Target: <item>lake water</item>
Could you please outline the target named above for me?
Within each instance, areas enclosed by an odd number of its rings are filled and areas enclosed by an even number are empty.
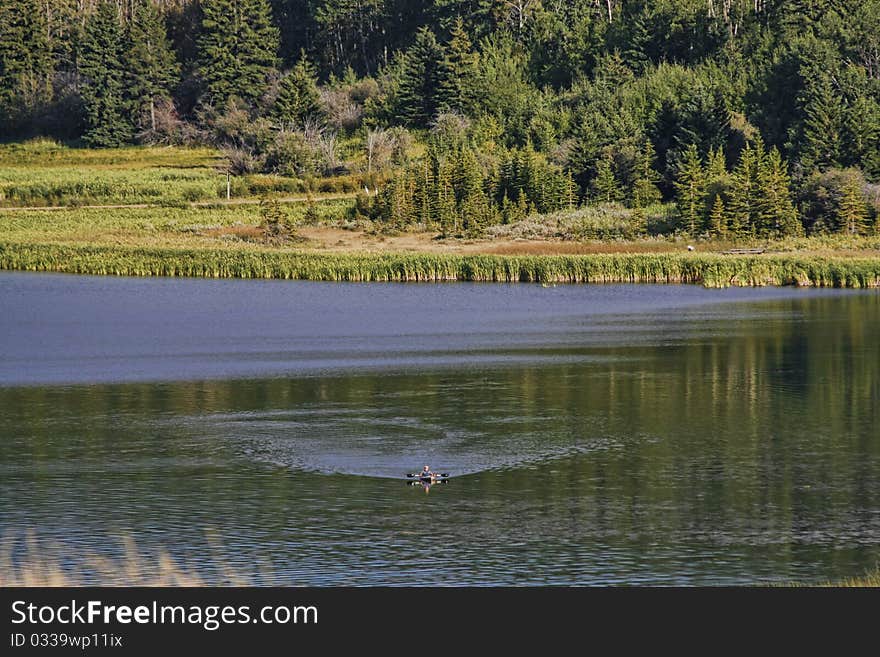
[[[355,284],[273,281],[143,279],[4,273],[0,275],[0,528],[15,559],[30,530],[72,568],[88,553],[119,555],[121,536],[130,536],[145,554],[164,549],[208,581],[223,581],[226,568],[260,584],[326,585],[511,584],[737,584],[779,581],[826,581],[862,574],[880,561],[880,293],[836,290],[754,289],[707,290],[693,286],[474,284]],[[425,463],[455,478],[427,493],[402,479]]]

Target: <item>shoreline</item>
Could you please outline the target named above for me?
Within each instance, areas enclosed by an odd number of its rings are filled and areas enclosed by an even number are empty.
[[[0,270],[32,271],[115,276],[152,276],[368,282],[426,282],[621,283],[700,284],[707,288],[781,286],[856,288],[880,288],[880,258],[777,254],[741,255],[662,253],[624,253],[521,255],[402,252],[322,252],[260,248],[230,249],[154,247],[0,242]]]

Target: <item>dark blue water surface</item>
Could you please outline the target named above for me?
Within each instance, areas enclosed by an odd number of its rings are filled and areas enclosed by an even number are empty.
[[[862,574],[880,560],[880,293],[833,290],[763,289],[708,290],[692,286],[560,286],[481,284],[356,284],[270,281],[143,279],[2,273],[0,277],[0,527],[13,561],[26,558],[29,531],[70,572],[90,582],[114,578],[87,565],[101,555],[118,556],[131,538],[148,568],[161,550],[204,580],[288,584],[714,584],[830,580]],[[402,475],[427,463],[456,477],[429,492],[403,484]]]

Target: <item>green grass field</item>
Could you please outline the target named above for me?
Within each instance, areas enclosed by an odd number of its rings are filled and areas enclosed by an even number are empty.
[[[0,241],[21,243],[49,243],[107,245],[125,244],[147,246],[178,247],[241,245],[244,241],[237,238],[237,228],[255,227],[262,221],[260,205],[254,203],[241,205],[194,207],[98,208],[83,207],[57,210],[14,210],[0,213]],[[322,199],[318,197],[314,207],[319,220],[332,221],[342,218],[352,201],[344,199]],[[308,203],[289,203],[282,206],[282,211],[294,222],[299,222],[305,217]]]
[[[218,169],[222,159],[216,150],[204,148],[126,148],[101,150],[68,148],[46,140],[0,146],[0,205],[8,207],[18,206],[165,203],[219,199],[225,192],[225,178]]]
[[[225,161],[218,150],[206,148],[156,147],[135,147],[112,149],[83,149],[69,148],[48,140],[36,140],[24,143],[0,145],[0,207],[20,207],[146,204],[171,206],[222,200],[226,197]],[[359,176],[347,176],[312,180],[260,174],[231,177],[232,199],[244,199],[267,195],[281,196],[314,193],[352,193],[362,188]]]

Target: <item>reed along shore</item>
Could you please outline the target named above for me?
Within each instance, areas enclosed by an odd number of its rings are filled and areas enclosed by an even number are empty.
[[[285,279],[362,282],[426,282],[453,281],[559,283],[650,283],[699,284],[713,288],[736,286],[802,286],[859,288],[880,287],[880,258],[772,254],[766,255],[678,254],[502,255],[471,255],[424,253],[321,253],[276,249],[187,249],[49,244],[0,243],[0,269],[97,275]]]

